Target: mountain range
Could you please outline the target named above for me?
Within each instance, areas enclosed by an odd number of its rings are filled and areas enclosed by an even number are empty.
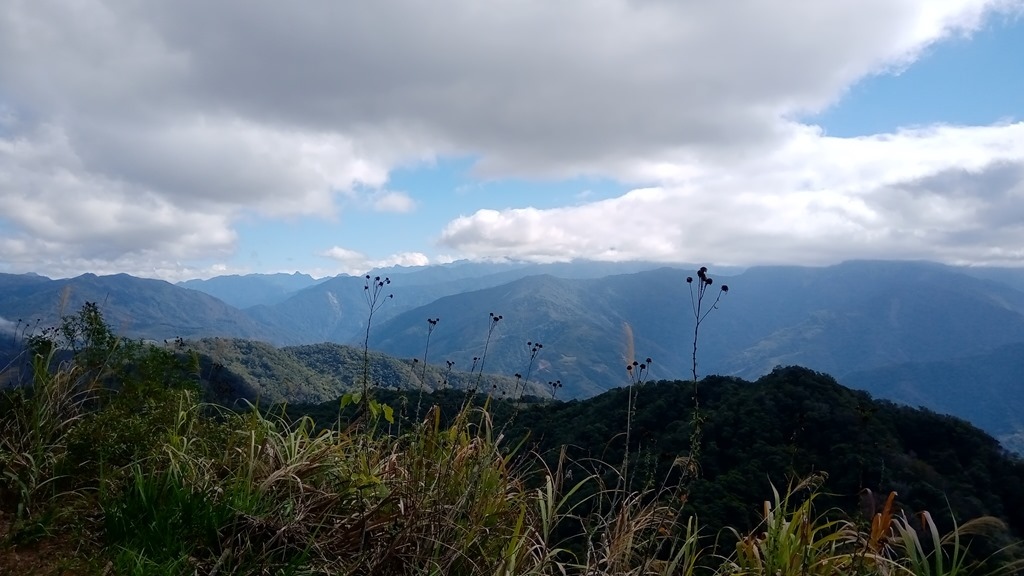
[[[799,365],[831,374],[841,382],[882,397],[964,417],[1003,439],[1018,437],[1024,427],[1019,407],[1024,404],[1024,272],[1012,269],[955,267],[926,262],[856,261],[825,267],[712,268],[711,300],[723,283],[731,287],[699,327],[697,375],[719,374],[754,379],[780,365]],[[509,376],[518,373],[537,385],[560,380],[563,398],[583,398],[629,383],[626,361],[652,359],[648,378],[683,379],[691,374],[694,325],[690,288],[696,266],[666,268],[654,263],[579,263],[541,265],[485,263],[373,271],[371,275],[391,278],[387,299],[373,317],[369,347],[399,358],[421,358],[427,350],[429,363],[452,361],[463,371],[483,363],[484,371]],[[283,347],[329,342],[361,345],[368,326],[363,276],[343,276],[317,280],[302,274],[232,276],[176,284],[121,275],[52,280],[41,276],[0,274],[0,326],[49,325],[87,300],[100,303],[114,329],[128,336],[151,339],[220,337],[251,339]],[[428,319],[439,318],[427,348]],[[530,362],[535,343],[544,345]]]

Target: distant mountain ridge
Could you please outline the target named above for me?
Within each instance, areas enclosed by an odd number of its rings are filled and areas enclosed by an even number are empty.
[[[241,311],[205,293],[176,286],[165,281],[139,278],[124,274],[101,276],[86,274],[73,278],[53,280],[37,276],[0,274],[0,317],[45,326],[56,325],[62,315],[74,313],[87,301],[99,303],[108,322],[118,333],[133,337],[153,339],[194,338],[205,336],[230,336],[271,341],[275,336],[270,330]]]
[[[218,276],[208,279],[196,279],[178,282],[178,286],[200,291],[213,296],[237,308],[246,308],[258,305],[271,305],[283,301],[296,292],[323,281],[315,279],[311,276],[297,272],[291,274],[258,274]]]
[[[461,263],[438,266],[410,268],[397,267],[370,271],[371,276],[394,277],[388,291],[396,296],[375,314],[375,321],[381,322],[412,308],[425,305],[444,297],[502,285],[526,277],[550,273],[572,278],[599,278],[611,273],[630,273],[659,267],[657,263],[641,262],[616,263],[578,262],[573,264]],[[288,298],[271,305],[259,305],[245,310],[252,318],[273,328],[278,337],[274,341],[281,344],[300,344],[327,341],[347,343],[356,342],[365,328],[366,304],[363,297],[364,276],[338,275],[292,293]]]
[[[843,383],[852,388],[861,389],[912,406],[924,407],[940,413],[955,414],[971,422],[984,423],[984,428],[1005,443],[1012,442],[1015,449],[1024,453],[1024,443],[1014,437],[1024,433],[1024,343],[1015,343],[999,347],[981,354],[925,362],[913,361],[867,370],[853,372],[844,376]]]
[[[732,289],[700,328],[698,375],[723,374],[753,379],[780,365],[803,365],[887,398],[922,404],[973,419],[976,424],[1003,438],[1021,434],[1023,424],[1004,410],[986,409],[984,405],[1019,406],[1024,392],[1012,377],[1024,337],[1024,292],[1014,284],[1024,273],[1005,269],[952,267],[928,262],[853,261],[826,267],[771,266],[710,271],[717,287],[728,283]],[[402,358],[420,358],[425,347],[428,318],[441,318],[430,342],[430,361],[439,364],[451,359],[464,371],[482,356],[491,312],[502,316],[489,341],[484,370],[507,377],[530,370],[531,382],[562,381],[561,398],[586,397],[629,383],[625,367],[628,332],[638,359],[652,358],[651,379],[688,378],[694,327],[686,278],[694,270],[650,264],[513,265],[464,263],[448,267],[390,270],[392,298],[374,315],[370,348]],[[318,280],[299,274],[210,279],[203,287],[250,286],[234,300],[256,297],[258,287],[276,283],[276,302],[239,309],[205,293],[164,282],[119,275],[52,280],[41,276],[0,274],[0,319],[54,324],[60,312],[74,311],[84,300],[99,302],[115,330],[131,337],[196,339],[209,336],[258,340],[278,346],[323,343],[361,344],[367,313],[362,276],[343,276]],[[985,393],[965,395],[954,387],[968,377],[985,379],[971,388]],[[545,345],[531,367],[528,341]],[[985,369],[971,369],[972,362],[986,362]]]
[[[753,378],[770,371],[775,365],[797,364],[837,375],[918,359],[933,360],[977,354],[1024,339],[1024,292],[932,265],[857,262],[819,269],[779,267],[755,268],[733,277],[716,277],[733,288],[701,327],[698,373],[718,373]],[[544,357],[567,384],[567,395],[585,396],[625,383],[625,325],[629,325],[637,357],[653,357],[652,375],[657,378],[684,378],[689,373],[693,326],[690,298],[685,278],[693,272],[668,268],[580,281],[538,275],[484,290],[450,296],[396,316],[375,330],[370,343],[380,350],[401,355],[413,351],[425,332],[426,317],[443,319],[432,341],[438,353],[472,357],[481,348],[489,311],[505,317],[497,331],[492,363],[507,371],[522,365],[526,340],[545,342]]]

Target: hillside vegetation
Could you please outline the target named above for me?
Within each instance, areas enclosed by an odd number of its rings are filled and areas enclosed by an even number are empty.
[[[253,403],[289,403],[312,404],[335,400],[346,392],[358,389],[363,374],[364,350],[355,347],[328,343],[278,348],[262,342],[239,339],[206,338],[188,342],[188,348],[200,355],[201,379],[211,401],[230,405],[241,399]],[[423,363],[418,359],[403,360],[370,350],[365,357],[371,381],[382,388],[429,392],[441,388],[465,389],[475,385],[498,394],[512,395],[518,383],[512,378],[490,374],[475,374],[462,370]],[[527,393],[544,394],[544,390],[536,383],[528,383]]]
[[[771,266],[729,271],[721,278],[744,296],[731,300],[728,313],[713,318],[700,357],[700,372],[732,375],[754,380],[778,366],[800,365],[834,376],[839,382],[882,397],[964,417],[1012,446],[1022,446],[1024,391],[1019,350],[1024,344],[1024,294],[1021,271],[947,266],[925,262],[854,261],[826,267]],[[555,265],[476,263],[396,270],[388,291],[395,296],[375,314],[369,347],[400,359],[422,358],[428,318],[442,319],[432,339],[429,362],[443,367],[450,360],[458,370],[473,371],[473,358],[481,357],[492,311],[505,318],[492,337],[485,371],[512,378],[529,364],[529,341],[545,344],[533,367],[533,382],[561,381],[560,398],[585,398],[628,383],[620,369],[628,333],[637,349],[657,359],[650,376],[670,380],[690,377],[686,344],[692,337],[684,270],[642,263],[607,264],[575,262]],[[232,276],[187,283],[239,304],[264,303],[241,310],[200,292],[162,282],[119,275],[52,280],[36,275],[0,274],[0,343],[13,328],[51,325],[86,301],[97,302],[120,335],[148,339],[242,338],[284,346],[329,342],[362,348],[368,327],[362,277],[342,276],[317,281],[301,274]],[[330,399],[340,371],[330,370],[328,379],[311,376],[309,390],[283,382],[297,374],[288,360],[261,384],[243,374],[225,373],[226,396],[307,402]],[[263,358],[286,358],[254,343],[240,346]]]
[[[756,382],[714,377],[700,382],[644,382],[648,362],[629,365],[633,385],[586,401],[559,403],[516,395],[507,401],[480,387],[436,392],[424,398],[423,411],[381,410],[411,393],[368,386],[362,395],[348,394],[315,410],[320,422],[301,414],[304,408],[230,411],[201,402],[202,356],[182,345],[158,347],[119,338],[105,325],[97,307],[89,305],[62,326],[26,342],[33,382],[0,395],[0,571],[27,574],[589,574],[926,575],[1015,573],[1020,552],[1012,545],[1024,525],[1024,468],[990,437],[960,420],[877,401],[843,388],[827,376],[800,368],[780,369]],[[701,398],[701,418],[692,417],[695,384]],[[701,426],[700,451],[693,451],[693,425]],[[60,350],[72,355],[55,363]]]

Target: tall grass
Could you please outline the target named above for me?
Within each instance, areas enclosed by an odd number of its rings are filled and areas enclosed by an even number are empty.
[[[81,387],[82,371],[72,362],[51,371],[50,366],[55,360],[55,350],[51,349],[34,354],[32,361],[34,376],[30,386],[21,387],[5,395],[2,402],[3,414],[0,423],[0,501],[14,504],[16,516],[21,521],[37,513],[36,506],[55,496],[57,474],[65,456],[68,435],[82,416],[84,398]]]
[[[37,355],[33,385],[5,395],[0,424],[0,511],[41,522],[66,506],[69,490],[78,496],[80,515],[93,521],[79,524],[77,536],[94,544],[79,551],[114,574],[564,575],[829,575],[928,576],[1014,572],[1018,565],[977,562],[969,553],[969,539],[1003,527],[992,518],[964,522],[942,536],[926,512],[915,523],[889,499],[866,527],[835,512],[814,509],[824,475],[796,482],[763,503],[761,523],[751,529],[732,528],[724,539],[708,533],[686,509],[688,494],[684,485],[633,488],[628,453],[619,467],[591,461],[581,478],[572,473],[585,468],[562,451],[551,465],[519,444],[509,445],[492,420],[489,398],[482,409],[465,402],[454,418],[429,403],[423,419],[395,436],[368,426],[318,428],[308,416],[291,419],[250,406],[242,413],[205,405],[193,388],[136,383],[110,389],[108,402],[87,402],[82,394],[84,369],[75,359],[56,366],[52,356]],[[633,385],[642,383],[651,362],[628,362]],[[499,316],[491,315],[484,347],[485,354]],[[630,390],[626,430],[630,429],[635,391]],[[676,459],[685,476],[693,457]],[[532,360],[541,346],[531,343]]]
[[[318,429],[307,416],[293,420],[252,409],[244,413],[212,410],[186,390],[163,409],[154,450],[139,450],[135,459],[92,480],[92,512],[100,521],[93,535],[115,574],[590,574],[594,575],[747,574],[769,575],[814,574],[943,575],[979,573],[967,554],[966,536],[1000,527],[990,518],[967,522],[941,538],[927,514],[922,529],[888,505],[866,529],[831,514],[816,514],[813,506],[821,478],[815,477],[771,498],[763,507],[763,523],[749,532],[733,530],[734,550],[720,548],[683,507],[674,488],[631,490],[625,482],[606,486],[598,473],[573,480],[565,451],[550,468],[537,456],[503,444],[486,410],[466,407],[444,427],[439,406],[428,408],[424,421],[401,435],[372,434],[364,429]],[[63,505],[56,491],[43,489],[54,477],[55,463],[67,450],[67,436],[83,419],[82,408],[65,391],[76,373],[73,365],[64,365],[40,381],[38,394],[4,412],[4,438],[6,489],[6,507],[15,502],[24,516],[39,515],[43,507]]]

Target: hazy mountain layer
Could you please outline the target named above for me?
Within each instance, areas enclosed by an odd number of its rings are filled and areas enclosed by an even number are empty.
[[[1020,271],[952,267],[918,262],[851,262],[823,268],[757,267],[728,276],[712,270],[714,298],[723,282],[732,288],[700,328],[698,375],[725,374],[754,378],[779,365],[801,365],[835,375],[839,379],[883,396],[961,415],[1005,438],[1020,432],[1018,413],[1024,393],[1013,375],[1020,372],[1016,345],[1024,345],[1024,292],[1000,281],[1019,283]],[[401,358],[421,358],[426,342],[427,318],[441,318],[432,336],[428,361],[442,366],[449,359],[462,371],[483,363],[484,370],[510,378],[517,373],[544,389],[549,381],[562,381],[561,397],[585,397],[628,383],[625,360],[653,358],[649,378],[688,378],[691,372],[693,314],[686,269],[645,269],[649,264],[615,265],[594,264],[534,266],[466,263],[446,267],[391,270],[390,299],[374,314],[370,347]],[[239,337],[282,345],[323,342],[361,343],[368,316],[362,277],[340,276],[294,291],[283,301],[242,311],[204,293],[163,282],[121,275],[53,280],[36,275],[0,275],[0,331],[11,332],[19,323],[53,325],[61,312],[75,311],[85,300],[98,302],[113,328],[132,338]],[[270,275],[211,280],[209,286],[294,281],[280,290],[311,283],[309,276]],[[296,399],[332,394],[337,387],[315,377],[297,377]],[[487,343],[491,312],[502,317]],[[529,342],[544,344],[531,366]],[[271,348],[253,348],[255,355],[273,359]],[[574,278],[529,274],[543,270]],[[281,373],[298,375],[283,362]],[[630,273],[600,276],[611,269]]]
[[[237,308],[245,308],[258,305],[271,305],[285,300],[298,291],[320,282],[308,275],[296,272],[292,274],[257,274],[220,276],[208,279],[195,279],[177,283],[177,285],[207,293]]]
[[[97,302],[111,326],[119,333],[130,337],[161,340],[179,337],[226,336],[273,340],[273,332],[241,311],[208,294],[176,286],[165,281],[139,278],[123,274],[104,276],[86,274],[75,278],[54,280],[28,275],[0,275],[0,317],[16,323],[18,318],[34,326],[54,326],[62,315],[75,313],[86,301]]]

